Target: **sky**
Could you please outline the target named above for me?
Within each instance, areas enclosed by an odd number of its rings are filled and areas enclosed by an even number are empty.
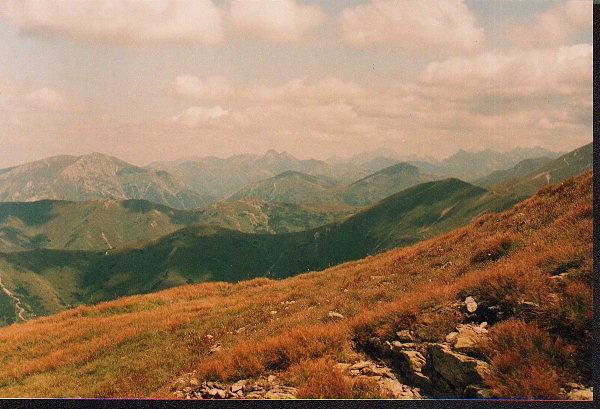
[[[138,165],[190,156],[226,156],[277,149],[301,158],[343,157],[379,148],[390,149],[404,155],[428,155],[443,159],[460,149],[505,151],[518,147],[543,147],[557,151],[568,151],[592,141],[593,6],[590,0],[193,0],[0,0],[0,168],[59,154],[106,153]]]

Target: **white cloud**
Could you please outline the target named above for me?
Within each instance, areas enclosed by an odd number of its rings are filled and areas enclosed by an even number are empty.
[[[231,97],[235,91],[235,87],[232,81],[223,76],[214,76],[203,79],[190,75],[181,75],[175,79],[172,88],[175,94],[179,96],[190,98],[208,100],[218,100]]]
[[[90,42],[126,44],[183,43],[215,44],[223,39],[222,18],[220,10],[211,0],[86,0],[82,1],[64,0],[6,0],[2,5],[1,14],[9,21],[25,32],[34,33],[53,33],[63,35]]]
[[[457,94],[472,93],[474,89],[479,94],[487,94],[491,92],[497,96],[517,96],[530,97],[585,92],[591,94],[593,67],[592,61],[593,49],[588,43],[556,48],[526,50],[516,49],[483,53],[472,57],[452,58],[439,62],[430,63],[419,78],[421,82],[428,85],[442,87],[451,87]]]
[[[181,124],[190,128],[212,128],[217,127],[221,124],[221,120],[229,115],[228,111],[219,106],[216,106],[209,108],[197,106],[192,106],[181,113],[171,118],[172,122]]]
[[[176,77],[171,87],[174,94],[181,97],[207,101],[214,100],[223,101],[232,104],[262,104],[269,103],[298,104],[325,104],[343,101],[358,97],[364,93],[363,87],[357,83],[344,81],[331,76],[320,79],[316,79],[309,76],[305,76],[293,79],[281,85],[269,86],[260,84],[249,86],[235,83],[227,77],[217,76],[201,78],[187,74]]]
[[[591,34],[593,26],[593,5],[591,1],[571,0],[566,3],[555,6],[544,12],[537,15],[534,23],[523,24],[509,23],[505,24],[503,28],[504,35],[508,38],[512,40],[515,45],[522,47],[542,47],[563,45],[567,44],[573,37],[583,32],[587,32]]]
[[[472,53],[481,48],[485,40],[483,29],[478,26],[474,15],[461,0],[444,0],[434,1],[412,0],[372,0],[371,2],[344,9],[339,19],[342,38],[347,45],[358,48],[364,48],[383,45],[391,45],[405,51],[417,53]]]
[[[25,94],[25,101],[27,105],[33,108],[45,111],[56,112],[73,112],[78,113],[87,112],[89,109],[85,103],[77,98],[49,87],[44,87]]]
[[[231,0],[229,15],[229,22],[232,30],[248,38],[262,39],[282,43],[292,43],[302,41],[309,31],[321,25],[325,19],[325,15],[319,6],[313,5],[300,5],[294,0]]]

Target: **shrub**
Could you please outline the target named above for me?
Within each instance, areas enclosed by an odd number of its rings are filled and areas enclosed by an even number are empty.
[[[573,365],[572,358],[573,348],[567,345],[559,339],[554,339],[545,331],[541,329],[535,324],[529,323],[516,319],[510,319],[494,326],[490,332],[490,339],[484,349],[490,360],[493,369],[486,377],[485,382],[491,389],[493,395],[497,397],[515,397],[533,399],[539,398],[548,399],[559,398],[561,384],[568,382],[566,376]]]

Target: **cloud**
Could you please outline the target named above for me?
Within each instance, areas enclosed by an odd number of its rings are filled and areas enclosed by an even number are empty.
[[[526,48],[531,47],[543,47],[565,45],[574,37],[579,34],[587,32],[591,35],[593,26],[593,5],[591,1],[572,0],[566,3],[555,6],[536,16],[535,22],[526,24],[506,23],[503,27],[503,34],[512,41],[515,45]]]
[[[231,0],[229,12],[229,21],[231,30],[240,34],[247,38],[262,39],[280,43],[293,43],[302,41],[310,30],[319,26],[325,21],[325,16],[321,8],[315,5],[300,5],[294,0]]]
[[[496,96],[530,97],[563,94],[570,94],[582,91],[590,93],[593,73],[593,47],[587,43],[555,48],[535,49],[530,50],[514,49],[503,51],[486,52],[472,57],[452,58],[443,61],[430,63],[419,78],[423,84],[440,87],[451,87],[457,94],[472,93],[474,89],[479,95],[491,93]]]
[[[219,43],[223,38],[222,16],[218,7],[210,0],[88,0],[82,1],[60,0],[6,0],[2,5],[0,12],[9,21],[27,33],[57,34],[71,37],[82,41],[119,44],[190,43],[211,44]]]
[[[72,96],[60,92],[54,88],[44,87],[25,94],[25,101],[30,107],[44,111],[55,112],[62,112],[81,113],[86,112],[90,109],[84,102]]]
[[[189,128],[213,128],[218,127],[222,124],[221,120],[229,115],[228,111],[219,106],[216,106],[209,108],[197,106],[192,106],[176,116],[172,117],[171,121],[175,123],[181,124]]]
[[[231,97],[235,91],[235,86],[227,77],[221,76],[214,76],[203,79],[190,75],[182,75],[176,78],[172,86],[172,90],[176,95],[188,98],[207,100],[218,100]]]
[[[316,79],[309,76],[305,76],[293,79],[281,85],[270,86],[259,84],[250,86],[236,83],[224,76],[218,76],[208,77],[203,79],[192,75],[186,74],[177,77],[171,85],[174,94],[180,97],[208,101],[221,101],[236,104],[259,104],[272,103],[295,104],[325,104],[342,101],[360,96],[364,91],[362,86],[354,82],[344,81],[331,76],[320,79]]]
[[[360,48],[387,45],[394,46],[404,51],[415,53],[440,53],[447,54],[458,53],[462,54],[474,52],[481,48],[485,40],[484,30],[478,26],[474,15],[461,0],[424,1],[420,0],[372,0],[371,2],[344,9],[338,21],[343,41],[351,47]]]

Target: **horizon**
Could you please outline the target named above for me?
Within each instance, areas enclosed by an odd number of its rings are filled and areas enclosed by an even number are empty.
[[[468,150],[461,148],[449,155],[441,158],[428,155],[401,155],[392,150],[390,155],[378,154],[383,148],[362,151],[352,155],[343,156],[333,155],[322,158],[318,158],[313,156],[307,157],[299,157],[284,150],[278,150],[272,147],[261,153],[255,153],[249,152],[241,153],[237,153],[227,156],[221,156],[213,155],[201,156],[195,155],[179,157],[171,160],[157,160],[142,164],[129,161],[115,155],[106,152],[92,151],[81,154],[58,154],[35,159],[25,162],[21,162],[6,166],[0,166],[0,170],[18,167],[30,163],[56,157],[67,156],[77,157],[90,156],[96,154],[114,158],[135,166],[142,168],[148,167],[154,163],[169,162],[201,160],[209,158],[214,158],[222,160],[227,160],[238,156],[251,155],[257,157],[262,157],[271,152],[281,155],[289,155],[298,160],[318,160],[328,163],[333,160],[342,162],[349,161],[358,156],[364,156],[372,154],[376,154],[375,158],[399,159],[401,163],[413,161],[423,161],[430,162],[432,159],[438,162],[442,162],[462,152],[473,154],[478,154],[487,151],[502,154],[508,153],[520,150],[529,150],[542,149],[559,155],[567,153],[568,151],[548,149],[540,146],[526,147],[517,147],[507,150],[495,150],[487,148],[479,150]],[[571,150],[574,150],[593,142],[591,141]]]
[[[175,160],[184,156],[223,157],[246,153],[259,154],[273,148],[300,158],[350,157],[367,149],[393,149],[402,155],[431,156],[442,160],[460,149],[472,151],[538,147],[566,153],[593,140],[592,1],[517,1],[443,0],[425,4],[417,0],[274,0],[194,0],[115,1],[91,0],[74,5],[60,0],[0,0],[0,123],[0,169],[60,154],[80,155],[97,150],[135,164]]]

